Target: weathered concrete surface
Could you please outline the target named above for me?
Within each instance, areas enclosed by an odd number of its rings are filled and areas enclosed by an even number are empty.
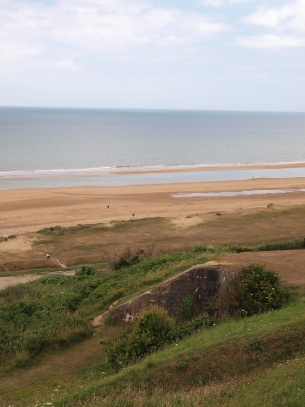
[[[170,315],[178,319],[183,319],[182,309],[182,305],[186,296],[193,295],[195,302],[195,316],[213,313],[215,310],[211,308],[210,302],[216,295],[220,285],[226,280],[226,277],[233,272],[220,265],[196,265],[174,277],[131,300],[111,310],[110,314],[115,321],[119,322],[132,320],[137,314],[143,310],[147,310],[155,306],[166,309]]]

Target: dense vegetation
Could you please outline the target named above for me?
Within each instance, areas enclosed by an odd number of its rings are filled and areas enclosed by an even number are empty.
[[[100,313],[106,311],[111,304],[118,299],[144,289],[155,284],[185,268],[189,267],[195,261],[205,261],[210,258],[206,254],[190,252],[179,252],[143,259],[130,267],[120,268],[116,271],[100,274],[94,272],[91,268],[85,267],[73,277],[68,277],[58,274],[53,274],[29,284],[21,285],[9,288],[0,292],[0,366],[8,369],[17,365],[21,366],[33,361],[42,351],[51,347],[66,346],[72,343],[92,334],[92,328],[89,321]]]
[[[96,275],[87,276],[81,273],[71,278],[60,275],[52,275],[32,283],[8,288],[0,293],[0,365],[8,367],[15,365],[22,365],[29,362],[44,349],[56,346],[66,346],[89,335],[91,331],[90,325],[81,316],[77,311],[84,299],[88,297],[101,283],[101,278]]]
[[[241,272],[227,277],[226,283],[221,286],[217,297],[214,302],[214,307],[219,309],[224,313],[236,316],[249,316],[272,310],[278,309],[286,303],[289,297],[289,293],[287,289],[283,287],[277,274],[271,270],[266,270],[264,266],[257,264],[242,268]]]
[[[193,323],[177,322],[163,309],[153,308],[147,311],[143,311],[136,319],[135,323],[131,323],[115,341],[111,340],[104,343],[109,364],[114,371],[118,371],[125,366],[139,360],[148,354],[152,353],[166,345],[182,338],[200,329],[213,326],[214,319],[206,315],[193,320],[194,295],[186,295],[183,305],[185,322],[191,319]],[[243,268],[240,272],[233,275],[223,287],[215,305],[221,318],[226,312],[228,317],[233,316],[245,317],[281,308],[288,301],[289,295],[288,291],[281,285],[279,277],[275,272],[265,269],[263,265],[254,264]]]
[[[81,391],[73,392],[53,405],[60,406],[131,406],[202,406],[203,397],[206,405],[211,406],[227,405],[232,406],[271,406],[273,399],[277,406],[303,407],[305,377],[301,373],[304,366],[305,303],[301,297],[295,296],[291,303],[283,308],[244,318],[232,318],[219,324],[213,325],[212,329],[201,328],[195,334],[166,346],[162,351],[152,353],[141,362],[125,368],[115,375],[109,372],[105,378],[105,365],[95,371],[95,379]],[[296,372],[292,369],[293,364],[297,366]],[[285,370],[286,365],[290,369],[289,374]],[[260,390],[254,387],[257,382]],[[280,391],[282,385],[285,391]],[[215,382],[219,386],[212,386]],[[272,389],[276,382],[276,389]],[[240,402],[238,396],[242,397]]]
[[[121,333],[120,327],[105,327],[102,334],[106,337],[99,346],[95,365],[84,370],[84,376],[80,378],[82,390],[78,390],[70,384],[64,389],[67,394],[52,395],[52,401],[38,391],[33,396],[33,405],[43,406],[34,400],[48,400],[48,405],[65,406],[141,406],[199,406],[203,396],[200,392],[203,385],[227,381],[260,369],[264,380],[264,369],[304,354],[305,303],[299,295],[288,298],[287,291],[283,289],[277,275],[259,265],[254,265],[244,270],[220,297],[227,300],[222,306],[234,316],[221,323],[206,317],[192,319],[192,298],[187,296],[183,305],[185,322],[179,325],[161,309],[142,314],[128,332]],[[91,338],[94,331],[90,324],[92,318],[106,311],[118,298],[126,300],[186,268],[215,258],[225,250],[212,247],[198,247],[193,251],[182,251],[144,258],[140,253],[119,259],[118,264],[111,270],[100,272],[84,266],[74,277],[53,274],[32,283],[9,288],[0,292],[0,362],[3,374],[10,369],[37,361],[37,357],[43,357],[44,351],[65,347],[87,337]],[[216,398],[205,396],[208,406],[226,405],[229,388],[224,388],[226,393],[219,393]],[[282,404],[298,406],[298,396],[288,395],[293,404]],[[296,364],[300,369],[304,364],[301,359]],[[22,398],[19,404],[14,401],[13,405],[25,405]],[[294,392],[296,388],[292,385],[288,391]],[[232,292],[235,296],[232,303]]]

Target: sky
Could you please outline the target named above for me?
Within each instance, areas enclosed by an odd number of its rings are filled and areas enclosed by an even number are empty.
[[[97,108],[186,109],[215,110],[305,111],[305,0],[77,0],[0,0],[0,106],[45,106]]]

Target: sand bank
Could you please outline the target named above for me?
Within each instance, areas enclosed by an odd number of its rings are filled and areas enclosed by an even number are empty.
[[[203,182],[194,182],[180,183],[101,187],[73,187],[67,188],[8,190],[0,191],[0,235],[5,235],[30,231],[36,231],[44,227],[57,225],[68,226],[84,223],[109,223],[114,220],[128,220],[134,218],[156,217],[158,216],[182,219],[194,214],[201,214],[218,211],[231,211],[243,209],[252,209],[265,207],[271,203],[273,207],[284,205],[299,205],[305,203],[305,193],[300,190],[305,188],[305,178],[287,178],[257,179]],[[175,198],[176,194],[185,194],[223,192],[252,191],[262,190],[260,194],[253,194],[229,196],[190,196]],[[290,190],[275,194],[265,193],[264,190],[277,190]]]
[[[300,162],[298,163],[286,163],[264,164],[247,164],[216,165],[182,166],[173,166],[154,168],[144,169],[140,167],[136,168],[122,169],[112,169],[110,173],[117,174],[122,174],[126,175],[134,173],[140,174],[159,173],[186,172],[200,172],[207,171],[246,170],[253,170],[276,169],[289,169],[305,168],[305,162]]]

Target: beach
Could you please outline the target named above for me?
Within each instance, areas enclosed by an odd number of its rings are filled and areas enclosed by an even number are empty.
[[[18,234],[31,231],[36,231],[44,227],[100,223],[108,224],[115,220],[126,220],[153,217],[172,217],[183,227],[191,226],[195,221],[194,214],[207,215],[212,212],[231,212],[239,210],[251,210],[267,207],[279,207],[304,204],[305,195],[305,178],[301,177],[293,178],[260,178],[240,180],[197,182],[178,182],[166,184],[150,184],[115,186],[90,186],[4,190],[0,191],[0,235]],[[216,171],[215,166],[190,168],[183,170],[194,174],[199,171]],[[290,165],[288,164],[276,165],[276,168],[304,168],[304,163]],[[161,173],[166,173],[174,169],[157,169]],[[234,168],[236,173],[243,170],[242,166]],[[226,171],[227,167],[218,166],[217,170]],[[260,165],[262,169],[271,167]],[[223,193],[232,193],[228,197]],[[246,194],[238,194],[246,191]]]

